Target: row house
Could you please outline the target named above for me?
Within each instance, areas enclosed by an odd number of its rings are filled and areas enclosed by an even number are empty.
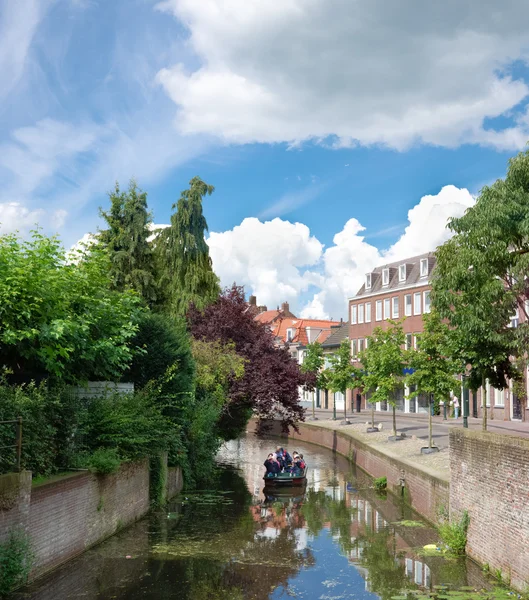
[[[431,277],[435,264],[435,253],[426,253],[411,258],[377,267],[371,272],[366,274],[364,283],[355,296],[349,299],[349,309],[350,321],[349,332],[353,361],[357,361],[358,354],[366,347],[369,337],[377,326],[386,327],[388,319],[397,320],[404,319],[403,326],[406,337],[406,349],[416,348],[418,337],[423,330],[423,315],[431,311]],[[498,390],[487,384],[487,408],[491,419],[510,420],[525,420],[525,414],[529,406],[523,408],[521,399],[517,397],[511,385],[507,390]],[[397,410],[407,413],[426,413],[428,409],[428,402],[426,397],[409,398],[409,389],[403,387],[395,396]],[[462,405],[465,398],[469,403],[469,416],[480,417],[483,409],[480,390],[475,394],[462,386],[459,396]],[[390,411],[392,407],[378,402],[375,408],[380,411]],[[359,396],[359,390],[353,390],[350,394],[351,398]],[[362,408],[371,408],[367,404],[365,397],[362,397]],[[517,317],[513,316],[512,326],[517,326]]]

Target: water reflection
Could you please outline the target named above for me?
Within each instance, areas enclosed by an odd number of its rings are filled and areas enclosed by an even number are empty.
[[[329,452],[300,444],[294,449],[302,452],[309,463],[307,489],[267,490],[263,488],[263,458],[274,443],[249,437],[224,446],[219,455],[222,468],[212,489],[185,495],[164,510],[139,523],[20,593],[17,597],[38,600],[78,598],[132,600],[162,598],[198,600],[278,599],[288,597],[313,599],[373,598],[377,595],[386,600],[405,590],[420,589],[428,590],[439,584],[483,586],[481,571],[471,563],[421,556],[422,546],[437,541],[436,533],[409,508],[390,497],[377,496],[365,474],[354,472],[347,461]]]

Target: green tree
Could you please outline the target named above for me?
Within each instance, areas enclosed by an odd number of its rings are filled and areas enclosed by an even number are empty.
[[[220,293],[219,281],[213,270],[208,246],[205,239],[205,233],[209,230],[203,212],[202,202],[204,197],[213,193],[214,187],[205,183],[197,176],[190,181],[190,188],[182,192],[179,201],[172,207],[177,209],[171,217],[171,226],[162,231],[158,237],[156,243],[160,273],[161,285],[166,291],[166,307],[174,315],[185,315],[191,303],[200,309],[215,301]]]
[[[361,379],[364,390],[372,392],[369,400],[373,405],[377,402],[387,402],[392,406],[393,418],[393,436],[397,437],[396,416],[396,406],[395,395],[398,389],[404,384],[404,370],[407,365],[407,352],[403,349],[405,338],[401,323],[389,320],[387,329],[376,327],[367,341],[366,348],[359,357],[363,367]]]
[[[155,282],[152,248],[148,240],[152,233],[150,227],[152,223],[152,217],[147,208],[147,194],[139,189],[135,181],[131,180],[127,192],[121,191],[117,182],[114,190],[109,194],[110,208],[107,212],[100,210],[101,215],[107,223],[108,229],[102,231],[98,237],[107,250],[110,258],[110,274],[113,288],[119,291],[123,291],[128,288],[134,289],[151,306],[157,298]]]
[[[409,352],[409,364],[413,371],[407,378],[407,384],[414,387],[414,391],[409,392],[411,397],[421,394],[427,394],[429,398],[429,447],[432,448],[432,397],[447,402],[452,391],[461,385],[455,376],[462,371],[462,364],[453,357],[452,338],[449,328],[440,318],[435,310],[423,316],[424,330],[418,338],[418,349]]]
[[[475,390],[481,384],[483,405],[483,430],[487,429],[486,392],[486,379],[496,388],[505,389],[510,378],[520,382],[526,359],[526,350],[529,340],[529,321],[521,322],[518,327],[510,327],[513,314],[524,315],[528,318],[529,281],[527,277],[529,264],[529,152],[523,152],[510,160],[506,177],[482,189],[475,205],[467,210],[462,217],[452,219],[447,226],[455,235],[437,250],[437,264],[433,276],[432,300],[442,318],[446,318],[454,333],[456,349],[462,362],[469,365],[470,388]],[[517,368],[516,361],[521,363],[522,368]]]
[[[129,341],[134,336],[142,309],[139,297],[133,291],[119,292],[110,290],[109,261],[104,251],[95,247],[87,254],[77,254],[77,263],[67,256],[56,237],[47,237],[35,230],[29,240],[22,240],[16,235],[0,235],[0,363],[25,380],[50,375],[67,382],[91,379],[105,379],[118,380],[132,359],[134,353]]]
[[[323,368],[325,362],[323,348],[320,343],[316,342],[307,345],[306,354],[301,365],[301,371],[307,375],[311,376],[304,388],[310,391],[316,389],[321,390],[326,386],[327,375]],[[314,393],[312,399],[312,420],[316,420],[315,411],[315,404]]]
[[[346,414],[347,410],[346,393],[348,389],[353,389],[358,376],[358,372],[352,364],[351,359],[351,349],[349,340],[343,340],[337,352],[330,356],[330,368],[328,369],[327,378],[329,389],[335,393],[338,392],[342,393],[344,397],[344,416],[343,425],[348,423]]]

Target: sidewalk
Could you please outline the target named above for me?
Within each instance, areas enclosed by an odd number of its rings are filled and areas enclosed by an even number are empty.
[[[420,439],[428,439],[428,415],[423,413],[418,414],[402,413],[397,412],[396,418],[398,433],[404,432],[409,437],[415,436]],[[501,421],[487,419],[487,429],[491,432],[529,438],[529,422],[509,421]],[[445,421],[442,416],[434,416],[433,421],[433,439],[436,446],[443,447],[448,447],[448,436],[450,427],[463,427],[463,418],[449,418]],[[392,431],[392,413],[382,412],[375,412],[375,425],[383,424],[383,431]],[[371,411],[364,410],[359,413],[347,413],[347,419],[354,424],[362,424],[371,420]],[[317,418],[322,421],[332,420],[333,410],[316,409],[315,413]],[[469,429],[482,430],[482,420],[469,416],[468,421]],[[337,411],[337,422],[343,420],[343,411]],[[311,417],[312,411],[309,407],[306,414],[306,418]]]

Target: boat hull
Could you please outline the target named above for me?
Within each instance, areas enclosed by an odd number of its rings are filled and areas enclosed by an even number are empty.
[[[265,483],[265,487],[292,486],[302,486],[306,484],[306,476],[308,468],[305,468],[303,472],[299,475],[295,475],[288,473],[280,473],[273,477],[264,476],[263,479]]]

